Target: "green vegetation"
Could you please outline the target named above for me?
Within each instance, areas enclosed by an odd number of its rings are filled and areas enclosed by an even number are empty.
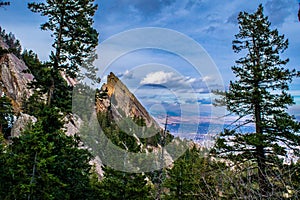
[[[150,191],[151,189],[150,184],[147,183],[146,176],[143,174],[126,173],[126,172],[117,171],[109,167],[103,167],[104,175],[103,180],[99,184],[99,188],[102,194],[97,199],[107,199],[112,200],[116,199],[125,200],[130,199],[145,200],[150,199]]]
[[[8,46],[8,49],[2,49],[4,48],[0,47],[0,58],[5,54],[10,53],[12,53],[16,56],[20,58],[22,49],[20,43],[20,41],[15,38],[14,34],[10,32],[10,33],[7,34],[4,29],[3,30],[0,26],[0,37],[3,42]],[[1,4],[0,6],[1,8]]]
[[[10,135],[11,129],[14,122],[14,115],[10,99],[4,94],[4,95],[0,97],[0,106],[1,104],[0,111],[0,132],[6,140]]]
[[[91,166],[89,163],[91,156],[89,152],[85,149],[80,148],[80,142],[78,137],[74,137],[68,136],[63,132],[59,130],[50,133],[43,130],[43,123],[39,121],[25,130],[20,137],[11,138],[12,145],[8,145],[2,153],[1,160],[2,171],[1,176],[1,199],[88,199],[92,193],[92,188],[90,184],[90,176]]]
[[[223,189],[219,184],[219,180],[221,179],[222,173],[226,168],[224,163],[219,163],[210,159],[210,158],[203,155],[204,150],[201,150],[195,146],[193,146],[185,152],[185,154],[175,161],[173,167],[167,170],[167,177],[164,183],[164,187],[168,190],[165,191],[165,199],[212,199],[218,196],[221,189]]]
[[[217,140],[215,153],[220,157],[233,161],[235,165],[242,168],[240,172],[241,176],[245,175],[244,170],[251,168],[245,181],[245,189],[253,189],[246,195],[257,198],[279,198],[286,189],[287,183],[282,178],[277,176],[282,166],[282,157],[287,156],[287,149],[292,149],[296,155],[299,155],[299,150],[300,138],[297,133],[300,131],[300,124],[294,118],[287,113],[288,106],[294,104],[293,99],[288,92],[289,86],[293,78],[300,75],[296,70],[285,69],[288,59],[281,59],[279,54],[288,48],[288,41],[284,39],[284,35],[279,35],[277,30],[272,30],[268,18],[263,15],[263,8],[261,4],[255,14],[249,14],[245,12],[240,13],[238,19],[240,31],[233,42],[233,50],[237,53],[244,53],[245,56],[236,61],[236,66],[231,67],[238,80],[230,83],[229,91],[223,92],[217,91],[216,93],[224,96],[224,98],[217,101],[218,105],[225,105],[230,113],[234,114],[238,117],[237,124],[233,129],[225,129],[220,138]],[[254,124],[255,128],[255,132],[251,133],[245,133],[239,132],[239,128],[247,124]]]
[[[51,52],[49,61],[42,63],[33,51],[25,50],[22,54],[20,45],[11,34],[6,34],[4,30],[0,30],[0,36],[10,49],[16,49],[16,51],[0,49],[0,55],[13,53],[24,61],[28,67],[27,72],[33,74],[34,80],[27,86],[33,91],[31,97],[23,102],[21,111],[36,118],[37,122],[29,124],[19,137],[9,138],[14,119],[13,108],[9,99],[4,95],[5,90],[1,87],[0,108],[0,199],[8,200],[13,199],[70,199],[74,200],[103,199],[282,199],[298,199],[300,188],[300,163],[284,164],[282,158],[287,155],[287,148],[294,149],[295,155],[299,153],[297,148],[300,144],[299,132],[300,124],[286,112],[289,105],[293,104],[293,98],[287,93],[288,85],[300,72],[283,68],[289,60],[282,60],[279,55],[288,47],[288,42],[275,30],[271,30],[269,21],[263,14],[262,6],[253,14],[242,12],[239,16],[240,31],[233,42],[233,48],[236,53],[245,52],[244,57],[240,58],[232,69],[237,78],[226,92],[215,91],[224,98],[217,100],[218,105],[226,106],[229,111],[244,122],[221,133],[213,150],[203,149],[192,143],[189,149],[169,167],[157,171],[142,173],[129,173],[116,170],[108,166],[102,165],[103,174],[97,174],[90,162],[93,158],[89,148],[82,143],[80,137],[85,137],[90,127],[84,123],[79,135],[66,136],[64,124],[75,119],[71,114],[71,98],[73,86],[68,84],[61,74],[79,78],[85,75],[97,81],[92,63],[95,57],[95,50],[98,40],[98,33],[92,27],[93,22],[92,18],[97,8],[92,0],[84,0],[80,1],[70,0],[53,1],[47,0],[46,3],[29,3],[29,9],[49,18],[48,21],[41,26],[43,30],[50,30],[54,37],[54,52]],[[106,137],[115,145],[129,152],[139,153],[150,152],[171,142],[174,138],[170,133],[156,130],[154,126],[146,129],[145,119],[135,116],[131,118],[125,116],[119,124],[113,118],[111,105],[107,110],[97,113],[98,121]],[[252,123],[256,129],[254,133],[240,133],[239,128],[248,123]],[[106,92],[98,89],[94,98],[104,100],[110,98]],[[116,158],[111,158],[107,154],[108,159],[122,159],[126,162],[126,153]],[[138,138],[137,135],[144,136],[150,133],[157,133],[147,138]],[[86,100],[79,95],[78,102],[84,104]],[[118,112],[124,116],[125,112],[119,108]],[[88,110],[81,117],[89,116]],[[80,71],[78,67],[84,67],[86,71]],[[130,135],[124,131],[130,130]]]
[[[69,77],[78,79],[82,76],[87,76],[91,78],[95,78],[95,72],[96,70],[93,66],[93,62],[96,57],[95,52],[95,48],[98,44],[98,32],[92,27],[93,23],[93,17],[97,9],[97,5],[94,5],[94,0],[82,0],[84,1],[67,0],[53,1],[47,0],[46,3],[29,3],[28,8],[33,12],[39,13],[43,16],[48,17],[48,21],[41,25],[41,30],[50,30],[54,38],[54,42],[52,46],[54,47],[55,51],[51,51],[50,60],[45,66],[49,70],[48,74],[50,84],[48,85],[47,98],[47,104],[51,106],[53,99],[58,99],[54,97],[55,90],[64,91],[64,88],[60,88],[56,83],[61,83],[61,73],[65,73]],[[85,68],[86,72],[80,71],[80,67]]]

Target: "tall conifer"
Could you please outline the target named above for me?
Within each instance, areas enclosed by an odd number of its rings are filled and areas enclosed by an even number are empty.
[[[289,149],[293,149],[296,154],[299,153],[300,138],[297,133],[299,132],[300,125],[295,118],[287,113],[288,106],[295,104],[292,97],[288,92],[289,85],[294,77],[299,76],[299,72],[295,70],[290,70],[283,67],[288,63],[288,59],[282,59],[280,54],[288,48],[288,41],[283,36],[279,34],[277,29],[272,29],[267,17],[264,16],[262,4],[254,14],[242,12],[238,16],[239,32],[233,42],[233,49],[235,53],[244,53],[242,57],[236,61],[236,65],[231,68],[236,77],[236,81],[231,81],[228,92],[215,91],[217,94],[224,95],[224,98],[217,100],[217,105],[225,105],[230,113],[239,117],[232,129],[225,129],[217,141],[216,146],[216,151],[220,156],[228,158],[235,162],[236,164],[251,163],[256,172],[254,173],[257,178],[252,180],[257,180],[259,198],[270,198],[271,191],[274,187],[274,176],[272,177],[270,170],[275,169],[281,161],[279,156],[286,156]],[[243,132],[241,127],[252,124],[255,128],[254,132],[250,131]]]
[[[43,16],[48,17],[48,21],[41,25],[41,30],[49,30],[54,38],[53,47],[55,51],[51,51],[50,59],[51,77],[51,85],[48,91],[48,104],[50,106],[54,91],[56,89],[55,80],[60,77],[58,72],[66,73],[66,75],[72,78],[77,78],[80,76],[86,76],[94,78],[96,69],[92,64],[93,60],[96,58],[95,49],[98,44],[98,32],[92,27],[93,23],[93,17],[97,9],[97,5],[94,5],[94,0],[47,0],[46,3],[29,3],[28,8],[33,12],[39,13]],[[81,67],[85,68],[85,71],[79,72]]]

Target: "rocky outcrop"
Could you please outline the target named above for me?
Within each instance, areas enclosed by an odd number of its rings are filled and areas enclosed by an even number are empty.
[[[0,56],[0,87],[1,93],[4,92],[12,101],[13,107],[16,113],[20,113],[21,109],[22,100],[25,98],[29,97],[30,93],[29,89],[27,89],[27,83],[28,83],[33,80],[33,74],[23,73],[23,71],[28,69],[24,62],[18,58],[13,54],[7,53],[9,54],[4,54]],[[3,50],[9,48],[2,42],[0,42],[0,46]]]
[[[116,120],[118,120],[118,118],[127,117],[139,117],[144,119],[147,127],[153,126],[158,129],[160,129],[160,126],[158,124],[151,116],[143,106],[134,95],[129,90],[122,82],[120,79],[111,72],[108,76],[107,79],[107,83],[102,86],[102,90],[106,90],[109,98],[111,104],[110,105],[113,110],[113,114]],[[102,107],[102,111],[107,105],[107,101],[102,100],[104,101],[102,102],[104,103],[98,102],[100,108],[101,107]]]
[[[29,123],[34,123],[38,120],[36,118],[27,114],[21,113],[18,117],[13,126],[11,132],[11,137],[18,137],[24,130]]]
[[[98,98],[95,103],[96,103],[96,111],[97,113],[102,112],[106,112],[107,110],[110,105],[110,100],[107,98]]]

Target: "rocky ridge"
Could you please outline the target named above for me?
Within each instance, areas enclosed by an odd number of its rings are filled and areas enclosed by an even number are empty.
[[[33,80],[33,75],[29,73],[24,73],[22,72],[28,69],[28,68],[22,60],[21,60],[13,54],[11,53],[7,53],[9,54],[4,54],[0,56],[0,90],[1,94],[4,93],[12,100],[12,104],[14,109],[16,113],[20,113],[21,111],[21,106],[23,99],[29,97],[30,93],[29,89],[27,88],[27,84],[31,81]],[[4,43],[2,41],[0,37],[0,47],[3,49],[8,49],[8,46]]]
[[[162,128],[158,124],[138,100],[133,93],[132,94],[123,82],[111,71],[107,78],[107,83],[103,84],[102,91],[106,91],[108,96],[108,100],[98,99],[96,108],[98,112],[105,111],[110,105],[113,112],[114,120],[118,120],[125,117],[134,118],[144,118],[147,128],[152,126],[158,130]]]

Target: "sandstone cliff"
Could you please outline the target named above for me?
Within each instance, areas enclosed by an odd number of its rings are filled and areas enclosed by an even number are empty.
[[[140,118],[144,119],[147,127],[152,126],[160,130],[160,127],[156,121],[152,117],[134,95],[129,90],[115,74],[111,72],[107,78],[107,83],[102,86],[102,91],[106,90],[109,98],[110,102],[106,100],[97,101],[97,111],[101,111],[105,110],[109,106],[111,106],[115,120],[126,117],[134,118],[132,117]]]
[[[28,69],[24,62],[18,58],[13,54],[9,53],[5,54],[0,55],[0,91],[2,95],[3,91],[12,101],[13,107],[16,113],[19,113],[21,110],[21,106],[23,98],[27,98],[30,94],[30,92],[27,88],[27,83],[28,83],[33,79],[32,75],[27,73],[23,73],[23,71]],[[2,41],[0,37],[0,47],[3,49],[8,49],[8,46],[4,43]]]

